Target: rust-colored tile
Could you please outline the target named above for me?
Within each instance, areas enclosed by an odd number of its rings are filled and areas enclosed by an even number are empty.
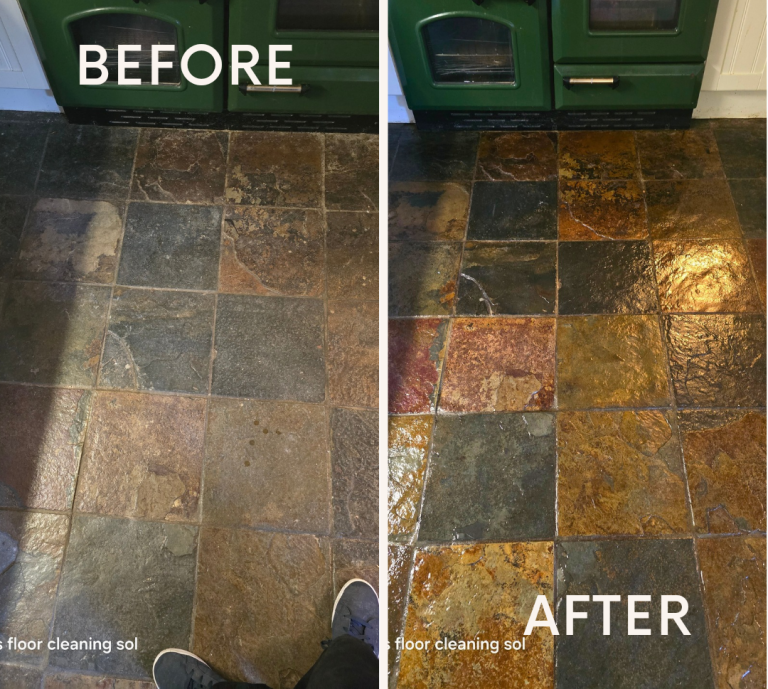
[[[695,527],[698,533],[734,533],[766,530],[766,418],[764,413],[728,411],[691,411],[682,413],[680,423],[683,434],[683,449],[690,490]]]
[[[75,508],[81,511],[113,516],[172,521],[196,521],[198,514],[203,455],[203,437],[205,421],[205,399],[128,393],[103,393],[96,393],[84,450]]]
[[[464,238],[469,210],[470,196],[470,184],[456,182],[393,182],[389,187],[389,240],[400,240],[427,241],[429,240],[460,241]]]
[[[766,664],[766,634],[765,629],[766,607],[766,538],[697,539],[696,544],[704,586],[704,601],[711,639],[716,689],[760,689],[765,686]]]
[[[414,537],[417,524],[427,462],[427,458],[432,429],[432,416],[420,416],[398,417],[389,417],[388,474],[388,531],[390,539],[400,541],[411,541]]]
[[[464,318],[454,320],[445,368],[440,405],[441,410],[451,412],[476,412],[542,410],[554,407],[555,393],[554,388],[555,320],[548,318],[508,318],[478,319]]]
[[[558,534],[562,536],[601,535],[653,535],[689,532],[683,466],[675,420],[672,412],[650,411],[598,412],[571,412],[558,415]]]
[[[328,393],[331,401],[334,405],[373,408],[378,407],[378,304],[373,302],[333,302],[328,305]]]
[[[643,176],[645,180],[720,178],[724,177],[715,137],[710,129],[695,128],[687,130],[666,130],[640,131],[636,132],[640,162]]]
[[[156,689],[155,682],[84,675],[79,675],[64,673],[47,674],[44,685],[44,689]]]
[[[401,655],[398,686],[404,689],[427,689],[447,687],[484,687],[492,689],[527,686],[548,689],[554,686],[554,642],[549,630],[537,628],[526,639],[526,651],[501,651],[497,654],[480,650],[451,652],[434,650],[435,643],[444,639],[490,641],[521,640],[536,595],[545,595],[551,608],[553,604],[553,544],[549,542],[533,542],[459,546],[421,549],[416,555],[405,625],[405,639],[413,641],[431,641],[430,651],[404,650]]]
[[[413,319],[402,320],[394,319],[389,321],[388,337],[389,401],[389,413],[423,413],[435,411],[439,379],[445,353],[445,342],[449,324],[447,319]]]
[[[498,181],[517,181],[550,180],[557,178],[557,153],[558,143],[557,134],[553,132],[511,132],[509,133],[483,133],[480,139],[476,179],[482,179]]]
[[[584,132],[561,132],[559,143],[559,169],[560,177],[566,179],[590,179],[597,180],[620,179],[635,179],[638,175],[637,156],[633,131],[586,131]]]
[[[766,240],[762,239],[747,239],[745,241],[747,252],[750,258],[754,274],[764,307],[766,302]]]
[[[378,210],[378,151],[378,135],[364,134],[325,134],[325,207],[329,210],[341,210],[374,212]]]
[[[334,212],[327,214],[327,235],[326,239],[327,259],[327,294],[330,299],[378,300],[379,283],[378,278],[378,263],[379,259],[378,246],[378,215],[353,212]]]
[[[405,546],[389,545],[388,550],[388,612],[389,648],[388,657],[389,685],[394,689],[396,682],[396,669],[399,652],[396,648],[395,639],[402,636],[411,564],[413,559],[413,549]]]
[[[336,596],[346,583],[352,579],[361,579],[368,582],[374,589],[378,590],[378,577],[379,573],[378,562],[378,543],[374,541],[369,541],[346,539],[337,539],[332,542],[333,571],[334,581],[334,592]]]
[[[621,182],[576,181],[574,182],[561,182],[559,197],[558,220],[559,240],[595,240],[642,239],[648,236],[645,206],[642,187],[635,181]]]

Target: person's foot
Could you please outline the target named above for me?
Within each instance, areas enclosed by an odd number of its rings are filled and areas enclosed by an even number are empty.
[[[332,640],[344,634],[360,639],[372,647],[377,658],[379,654],[379,602],[377,593],[372,586],[365,581],[358,579],[354,579],[347,582],[339,593],[334,604],[332,620]]]
[[[201,659],[190,652],[178,649],[166,649],[158,654],[153,664],[153,677],[158,689],[208,689],[225,680],[213,670]]]

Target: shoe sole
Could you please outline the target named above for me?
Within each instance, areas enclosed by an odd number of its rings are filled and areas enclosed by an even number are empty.
[[[369,582],[358,578],[347,581],[339,592],[334,602],[332,616],[332,620],[334,619],[338,604],[347,588],[354,583],[360,582],[370,587],[373,591],[376,596],[377,602],[379,601],[378,593],[375,588],[371,586]]]
[[[193,658],[210,668],[210,666],[198,656],[184,649],[169,648],[163,650],[158,654],[153,662],[152,673],[153,680],[157,686],[159,686],[155,674],[155,667],[160,657],[168,653],[175,653]]]

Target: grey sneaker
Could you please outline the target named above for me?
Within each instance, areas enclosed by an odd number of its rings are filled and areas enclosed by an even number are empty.
[[[210,668],[202,659],[187,651],[179,649],[166,649],[158,654],[153,664],[153,677],[158,689],[211,689],[216,683],[223,682],[223,678]]]
[[[377,658],[379,654],[379,603],[378,596],[375,590],[368,582],[358,579],[354,579],[347,582],[340,591],[335,601],[332,619],[332,639],[346,634],[362,640],[372,648]]]

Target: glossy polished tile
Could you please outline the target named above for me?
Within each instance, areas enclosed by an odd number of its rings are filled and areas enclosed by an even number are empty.
[[[766,179],[730,179],[728,182],[737,211],[743,234],[746,238],[761,239],[766,239]]]
[[[345,212],[329,212],[326,216],[327,227],[326,246],[327,295],[331,299],[362,300],[378,301],[379,283],[378,267],[379,257],[379,249],[378,216],[374,214]]]
[[[648,235],[645,206],[642,188],[638,182],[563,181],[560,186],[559,209],[559,240],[591,240],[644,239]]]
[[[507,181],[557,180],[557,161],[558,137],[556,132],[526,132],[492,133],[486,132],[481,134],[476,175],[477,180]]]
[[[560,146],[559,169],[560,177],[564,179],[590,179],[597,180],[620,179],[635,179],[638,175],[637,156],[633,131],[570,132],[560,133]]]
[[[405,127],[401,133],[396,157],[390,171],[390,178],[393,182],[406,181],[452,181],[471,180],[474,174],[479,134],[472,132],[420,132],[414,127]]]
[[[405,546],[388,545],[388,635],[390,640],[388,655],[389,686],[394,688],[396,681],[395,673],[399,654],[394,640],[403,635],[403,630],[405,610],[407,605],[407,594],[410,581],[410,569],[413,558],[413,549]]]
[[[667,180],[713,178],[723,178],[724,174],[719,156],[717,143],[711,130],[704,128],[694,128],[689,130],[667,131],[638,131],[636,135],[642,174],[645,180]]]
[[[758,290],[764,306],[766,305],[766,239],[749,239],[745,241],[746,249],[750,259]]]
[[[430,315],[437,316],[451,314],[456,293],[456,282],[458,278],[461,244],[413,243],[408,243],[391,243],[389,249],[389,316],[394,317],[399,316]]]
[[[476,182],[473,187],[468,232],[468,239],[481,240],[557,239],[557,183],[553,181],[545,182]]]
[[[327,210],[338,210],[374,212],[378,210],[378,148],[378,136],[369,134],[325,134],[325,206]]]
[[[713,129],[722,161],[723,167],[728,178],[755,178],[764,177],[766,173],[766,135],[765,120],[754,119],[749,121],[746,125],[737,123],[727,122],[718,123]]]
[[[389,239],[421,241],[435,240],[448,241],[461,241],[465,235],[470,199],[470,187],[469,183],[453,182],[394,182],[389,185]]]

